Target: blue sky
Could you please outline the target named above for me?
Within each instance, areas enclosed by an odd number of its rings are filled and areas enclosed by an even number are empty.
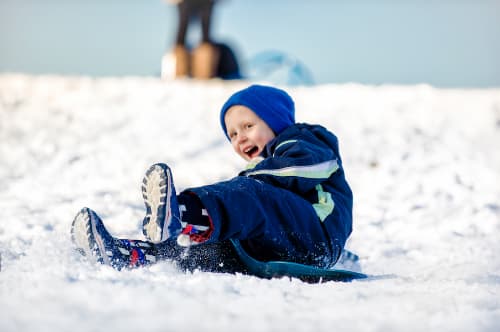
[[[265,51],[276,51],[298,60],[307,67],[316,83],[334,83],[357,82],[367,84],[408,84],[425,83],[447,87],[483,87],[500,86],[500,0],[381,0],[377,1],[365,0],[221,0],[215,9],[213,34],[216,39],[227,43],[234,48],[244,71],[251,58]],[[99,76],[144,75],[159,75],[161,55],[171,46],[176,27],[176,8],[160,0],[0,0],[0,72],[75,74]],[[194,44],[198,39],[198,27],[194,26],[189,38]]]

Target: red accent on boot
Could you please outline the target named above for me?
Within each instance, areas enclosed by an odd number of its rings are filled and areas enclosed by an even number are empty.
[[[132,266],[136,266],[134,265],[138,262],[139,258],[139,255],[137,251],[137,249],[133,249],[131,253],[130,264]]]

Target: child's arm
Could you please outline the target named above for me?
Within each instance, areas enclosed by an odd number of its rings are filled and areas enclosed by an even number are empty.
[[[304,134],[286,135],[281,135],[279,140],[272,143],[264,154],[264,159],[254,167],[239,174],[259,179],[265,182],[297,192],[308,192],[327,179],[341,168],[341,161],[338,155],[338,150],[336,137],[332,134],[328,135],[326,141],[308,132]]]

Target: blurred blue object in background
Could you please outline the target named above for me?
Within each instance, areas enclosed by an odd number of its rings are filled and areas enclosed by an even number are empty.
[[[247,69],[247,77],[249,80],[260,81],[266,81],[280,85],[313,85],[314,81],[310,70],[300,61],[295,57],[278,50],[267,50],[259,53],[249,59],[245,66]]]

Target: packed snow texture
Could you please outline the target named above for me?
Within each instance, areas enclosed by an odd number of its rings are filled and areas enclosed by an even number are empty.
[[[91,264],[74,249],[70,237],[70,223],[80,208],[87,205],[99,213],[114,236],[142,239],[141,227],[144,210],[140,189],[143,174],[150,164],[163,161],[171,165],[178,190],[234,177],[245,164],[232,151],[219,126],[219,108],[231,93],[248,85],[244,82],[161,81],[155,78],[105,78],[5,75],[0,76],[0,331],[12,331],[448,331],[500,331],[500,89],[438,89],[427,85],[401,86],[329,85],[287,88],[296,102],[296,121],[322,124],[338,135],[347,177],[355,194],[354,230],[347,247],[361,257],[362,271],[376,277],[363,281],[310,284],[288,278],[267,280],[252,276],[178,271],[173,263],[165,261],[149,267],[119,272],[105,266]]]

